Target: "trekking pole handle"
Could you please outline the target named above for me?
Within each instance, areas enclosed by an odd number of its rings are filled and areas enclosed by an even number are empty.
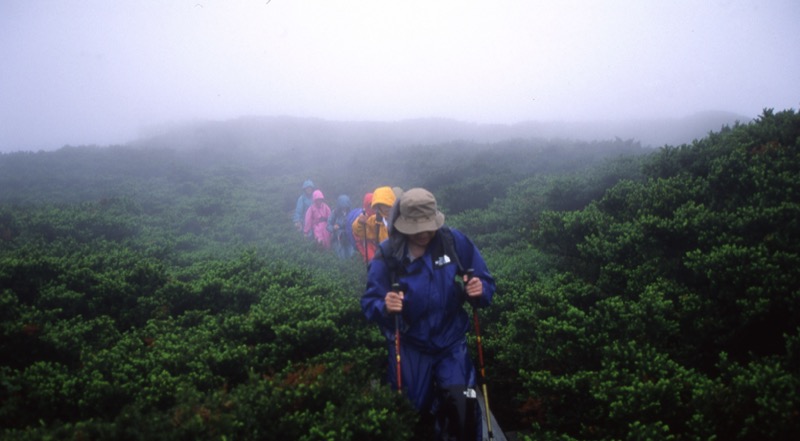
[[[475,307],[477,300],[478,302],[477,298],[472,298],[467,294],[466,293],[467,288],[466,286],[469,282],[474,276],[474,272],[475,272],[474,268],[470,268],[465,271],[465,275],[467,276],[467,280],[464,284],[464,292],[466,296],[469,303],[474,307]]]

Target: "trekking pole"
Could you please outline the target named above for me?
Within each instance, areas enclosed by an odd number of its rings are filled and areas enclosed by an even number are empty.
[[[471,302],[473,313],[473,319],[475,330],[480,372],[481,376],[481,386],[483,394],[486,417],[487,430],[490,441],[494,439],[492,428],[486,380],[482,341],[480,330],[477,302]],[[471,268],[466,271],[467,277],[467,283],[473,276],[475,270]]]
[[[400,313],[396,313],[394,318],[395,320],[395,340],[396,362],[396,369],[397,385],[398,393],[402,395],[402,378],[401,374],[400,333]],[[400,285],[397,283],[392,283],[392,289],[396,292],[400,293]]]
[[[362,214],[364,217],[364,225],[363,229],[364,235],[364,257],[365,263],[368,267],[369,261],[368,243],[367,232],[367,226],[366,221],[367,219],[365,210],[362,210]]]
[[[375,240],[376,252],[381,243],[380,234],[380,227],[383,223],[383,218],[379,212],[377,214],[376,212],[375,225]]]

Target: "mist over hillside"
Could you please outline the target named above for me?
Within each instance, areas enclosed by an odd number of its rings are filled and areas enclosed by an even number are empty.
[[[618,138],[639,141],[643,147],[656,147],[689,143],[725,126],[749,122],[749,118],[729,112],[703,112],[688,117],[672,119],[647,119],[632,121],[539,122],[530,121],[513,124],[481,124],[434,118],[411,119],[394,122],[364,121],[339,121],[285,116],[267,117],[245,117],[224,121],[198,120],[152,127],[143,132],[141,137],[129,144],[144,147],[195,148],[216,149],[221,147],[250,150],[278,150],[319,147],[330,149],[403,146],[437,144],[453,141],[467,141],[479,143],[490,143],[519,138],[564,139],[583,141],[605,140]]]
[[[660,119],[645,119],[625,121],[617,120],[573,122],[524,122],[511,126],[512,131],[522,134],[535,133],[542,137],[553,138],[567,138],[588,141],[618,138],[625,139],[633,139],[640,142],[644,147],[660,147],[666,145],[678,145],[691,142],[704,137],[713,131],[718,131],[724,126],[732,126],[736,123],[747,123],[753,119],[730,112],[714,111],[707,111],[680,118]]]

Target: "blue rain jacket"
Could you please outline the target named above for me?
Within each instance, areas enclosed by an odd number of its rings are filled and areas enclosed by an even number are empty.
[[[402,317],[403,326],[402,339],[404,344],[411,345],[424,352],[435,352],[449,347],[463,339],[470,326],[470,318],[463,306],[467,296],[456,280],[458,268],[453,258],[443,256],[445,247],[441,239],[441,234],[437,233],[429,245],[424,255],[412,262],[405,256],[400,264],[403,268],[397,280],[405,294]],[[384,297],[391,289],[391,276],[385,259],[375,258],[370,264],[366,289],[361,299],[362,309],[368,320],[376,322],[388,340],[394,341],[394,318],[386,313]],[[478,302],[479,307],[488,306],[496,289],[495,282],[478,250],[470,240],[458,230],[451,228],[456,250],[463,269],[473,268],[475,277],[480,278],[483,284],[483,294]],[[406,249],[401,254],[407,255]]]
[[[328,219],[327,230],[333,234],[337,231],[333,227],[338,225],[338,230],[342,236],[341,240],[346,241],[346,245],[353,246],[352,235],[352,228],[348,233],[348,216],[350,209],[350,200],[348,196],[344,195],[340,195],[337,199],[337,204],[331,215]]]
[[[411,263],[405,256],[400,264],[403,268],[397,279],[404,293],[404,303],[402,317],[403,327],[402,338],[405,344],[412,345],[425,352],[435,352],[449,347],[463,339],[470,326],[470,318],[463,306],[467,297],[462,288],[456,281],[458,268],[453,258],[443,256],[445,247],[441,239],[441,234],[437,233],[423,256]],[[368,320],[376,322],[388,340],[394,341],[394,318],[385,312],[384,296],[391,290],[391,277],[386,260],[378,258],[371,262],[368,273],[367,287],[361,299],[362,309]],[[483,294],[478,302],[479,307],[488,306],[496,289],[495,282],[478,250],[470,240],[458,230],[451,228],[456,250],[463,269],[473,268],[475,277],[480,278],[483,284]],[[406,249],[401,254],[407,255]]]
[[[306,188],[314,188],[315,186],[312,180],[305,180],[302,186],[303,192],[298,198],[296,203],[295,212],[293,216],[293,223],[299,223],[303,224],[304,222],[306,212],[313,203],[313,199],[312,195],[308,195],[304,192]]]
[[[468,297],[457,280],[458,266],[452,256],[446,256],[441,229],[430,243],[424,255],[412,262],[406,257],[399,262],[398,281],[404,294],[403,312],[401,318],[401,364],[404,393],[419,411],[430,411],[434,399],[434,384],[443,387],[456,385],[475,386],[475,371],[466,347],[466,335],[471,327],[471,318],[463,306]],[[394,316],[386,312],[384,299],[392,284],[389,261],[377,256],[369,265],[367,286],[360,302],[366,318],[377,323],[388,343],[389,357],[388,379],[393,388],[397,388],[394,344],[395,328]],[[483,293],[476,303],[480,308],[490,305],[496,287],[495,282],[478,250],[468,238],[457,230],[451,229],[455,249],[463,269],[474,268],[474,276],[482,279]],[[407,248],[404,244],[395,256],[408,256]]]

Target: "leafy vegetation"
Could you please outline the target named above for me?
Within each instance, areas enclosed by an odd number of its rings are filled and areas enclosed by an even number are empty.
[[[252,138],[245,147],[218,136],[194,149],[186,139],[178,149],[161,139],[133,147],[65,147],[55,152],[0,154],[0,439],[180,440],[185,439],[407,440],[415,437],[417,416],[407,403],[383,385],[386,357],[382,336],[361,315],[358,299],[364,284],[364,262],[340,259],[304,240],[291,228],[291,214],[301,181],[311,176],[332,203],[341,192],[355,200],[380,185],[424,186],[436,194],[450,224],[465,231],[480,247],[499,283],[495,304],[481,313],[491,405],[502,426],[524,439],[595,440],[637,439],[706,440],[796,439],[800,434],[800,146],[800,114],[767,110],[756,122],[724,128],[690,144],[647,151],[631,140],[584,143],[561,140],[518,139],[495,143],[455,142],[425,146],[318,149],[267,140],[263,151]]]

